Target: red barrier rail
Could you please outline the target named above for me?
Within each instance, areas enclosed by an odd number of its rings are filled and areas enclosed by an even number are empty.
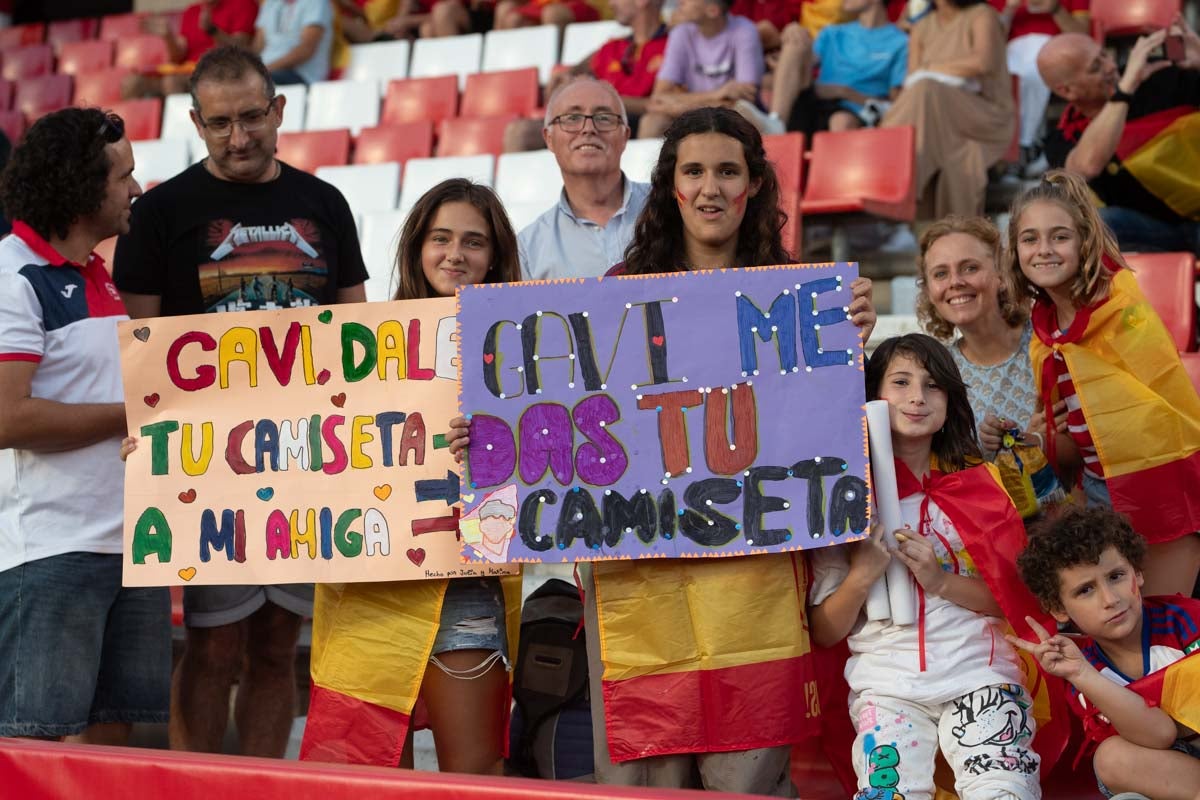
[[[601,786],[580,783],[469,776],[390,769],[173,752],[159,750],[76,745],[0,738],[0,798],[18,800],[126,800],[130,798],[170,798],[174,800],[207,800],[251,797],[255,800],[394,800],[571,800],[582,798],[621,800],[678,800],[698,796],[693,792]],[[705,793],[705,800],[746,797],[742,795]]]

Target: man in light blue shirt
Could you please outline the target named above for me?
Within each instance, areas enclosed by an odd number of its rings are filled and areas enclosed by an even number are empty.
[[[254,49],[265,63],[274,83],[278,85],[301,83],[307,84],[328,79],[330,68],[330,57],[333,33],[332,4],[327,0],[262,0],[255,26]]]
[[[634,227],[649,192],[649,185],[629,180],[620,170],[620,159],[630,135],[625,109],[614,87],[606,82],[583,77],[565,85],[552,96],[547,107],[543,137],[556,158],[565,184],[558,203],[520,232],[518,239],[524,279],[548,279],[599,276],[623,260],[624,251],[633,237]]]

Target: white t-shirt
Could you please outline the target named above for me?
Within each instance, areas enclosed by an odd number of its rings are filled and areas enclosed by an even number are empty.
[[[868,621],[862,612],[847,640],[851,654],[844,673],[851,690],[857,694],[867,690],[927,705],[943,704],[984,686],[1024,682],[1017,654],[1003,637],[1003,621],[972,611],[940,597],[925,594],[925,672],[920,671],[919,625],[899,626],[887,621]],[[925,533],[933,538],[935,552],[944,570],[970,577],[980,576],[953,524],[935,503],[929,502],[930,525]],[[848,550],[840,546],[815,550],[811,557],[814,573],[809,604],[819,605],[836,590],[849,572]],[[916,494],[901,500],[902,519],[916,532],[920,527],[920,508],[924,494]]]

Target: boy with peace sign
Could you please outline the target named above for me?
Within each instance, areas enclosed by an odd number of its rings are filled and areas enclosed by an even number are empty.
[[[1043,524],[1032,536],[1018,563],[1022,578],[1047,611],[1062,623],[1072,622],[1084,636],[1078,643],[1064,633],[1052,635],[1031,618],[1027,620],[1041,641],[1034,643],[1008,636],[1010,643],[1035,655],[1047,673],[1070,682],[1074,709],[1082,716],[1089,741],[1098,744],[1093,762],[1101,792],[1110,798],[1114,792],[1135,792],[1160,800],[1194,798],[1200,790],[1200,632],[1200,602],[1181,595],[1143,598],[1141,565],[1146,544],[1123,517],[1109,510],[1074,508]]]

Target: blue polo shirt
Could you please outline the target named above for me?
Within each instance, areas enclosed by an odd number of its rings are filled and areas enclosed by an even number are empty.
[[[603,276],[611,266],[624,261],[624,251],[633,238],[636,221],[645,203],[650,189],[649,184],[632,181],[624,177],[623,205],[604,226],[576,216],[569,203],[564,189],[557,204],[542,215],[519,233],[518,240],[523,279],[538,280]]]

